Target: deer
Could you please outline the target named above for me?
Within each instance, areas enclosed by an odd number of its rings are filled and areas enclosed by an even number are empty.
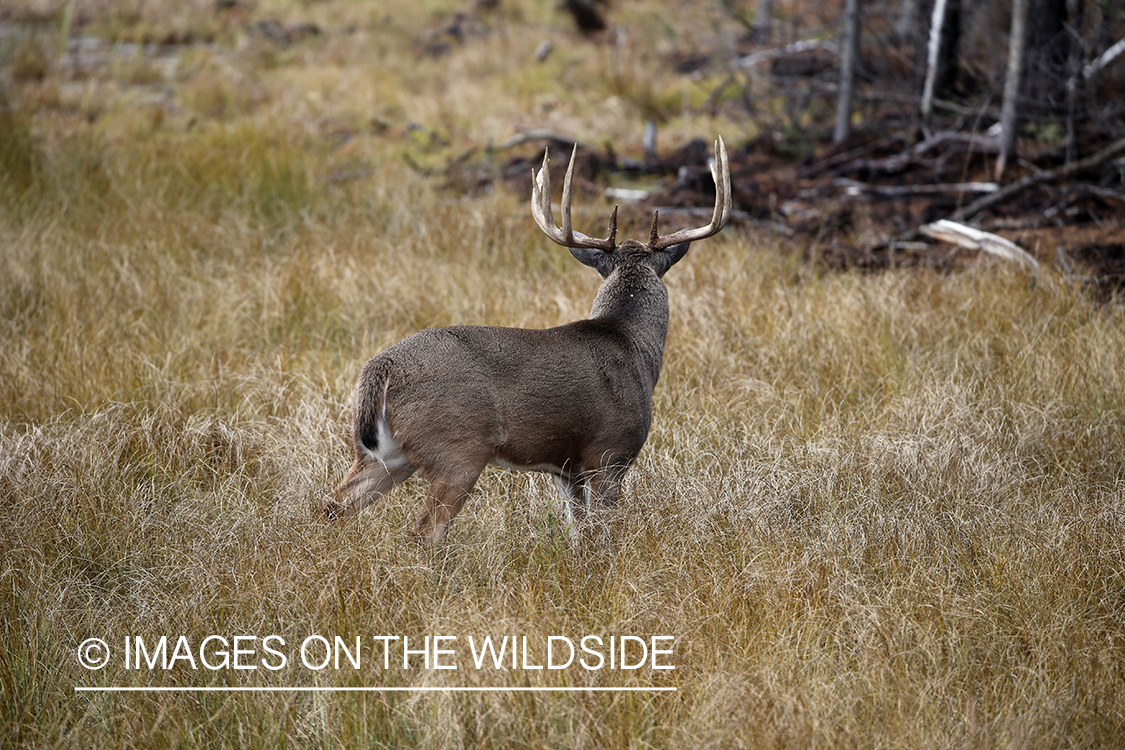
[[[423,329],[367,360],[358,376],[352,397],[354,463],[338,486],[321,502],[328,519],[357,513],[419,470],[430,480],[429,492],[413,532],[427,549],[441,542],[489,463],[509,469],[549,473],[555,480],[571,530],[592,510],[616,506],[624,477],[645,444],[652,424],[653,396],[661,370],[669,320],[669,302],[663,275],[686,254],[691,243],[711,237],[727,226],[731,212],[730,172],[725,145],[720,136],[710,168],[717,192],[710,224],[659,235],[659,209],[654,213],[648,242],[616,241],[618,209],[613,207],[606,238],[589,237],[571,228],[571,193],[577,146],[572,154],[563,184],[560,228],[553,219],[547,150],[538,174],[532,169],[532,216],[545,235],[603,278],[588,318],[545,330],[467,325]]]

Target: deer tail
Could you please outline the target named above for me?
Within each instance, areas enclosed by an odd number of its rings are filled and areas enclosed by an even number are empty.
[[[375,455],[379,454],[380,444],[389,431],[389,425],[387,421],[387,396],[390,380],[388,362],[372,360],[364,367],[358,380],[353,399],[355,412],[354,427],[354,438],[357,451]]]

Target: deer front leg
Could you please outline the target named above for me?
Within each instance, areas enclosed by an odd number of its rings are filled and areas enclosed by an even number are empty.
[[[585,474],[558,474],[554,475],[555,486],[563,500],[563,505],[570,537],[575,538],[578,527],[585,519],[589,511],[588,483]]]
[[[336,489],[322,500],[322,507],[327,517],[331,520],[343,515],[350,515],[358,512],[376,500],[396,485],[406,480],[416,469],[411,463],[385,464],[369,456],[365,456],[356,460],[343,480]]]

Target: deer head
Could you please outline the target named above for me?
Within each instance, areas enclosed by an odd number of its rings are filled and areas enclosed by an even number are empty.
[[[537,175],[533,173],[532,214],[542,232],[604,278],[588,319],[545,330],[468,326],[427,329],[408,337],[364,363],[353,394],[354,462],[346,477],[322,503],[329,516],[357,512],[420,469],[432,485],[414,530],[425,544],[439,543],[487,464],[552,474],[571,521],[581,521],[592,504],[615,505],[623,478],[647,439],[652,419],[652,397],[661,369],[668,322],[667,290],[661,279],[666,271],[686,254],[690,243],[717,234],[729,221],[731,206],[729,167],[724,143],[719,138],[712,170],[717,196],[710,224],[661,236],[655,212],[648,242],[616,242],[617,208],[612,212],[607,236],[601,240],[574,231],[570,223],[574,153],[563,184],[560,228],[553,221],[547,153]]]

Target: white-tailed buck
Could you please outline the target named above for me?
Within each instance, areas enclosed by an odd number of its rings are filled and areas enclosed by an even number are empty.
[[[731,209],[730,176],[725,144],[719,139],[712,169],[717,199],[709,225],[660,236],[656,212],[647,244],[631,240],[616,243],[616,207],[605,239],[588,237],[571,229],[572,155],[563,186],[561,228],[554,224],[546,153],[542,169],[533,177],[532,213],[542,232],[603,278],[588,319],[544,330],[475,326],[426,329],[403,340],[364,363],[353,395],[355,463],[339,486],[323,500],[328,517],[357,512],[420,469],[431,482],[430,494],[414,530],[427,545],[440,542],[488,463],[514,469],[546,472],[553,476],[571,518],[584,516],[591,503],[615,504],[623,477],[646,441],[652,419],[652,397],[661,369],[669,315],[664,273],[685,255],[691,242],[717,234],[728,222]]]

